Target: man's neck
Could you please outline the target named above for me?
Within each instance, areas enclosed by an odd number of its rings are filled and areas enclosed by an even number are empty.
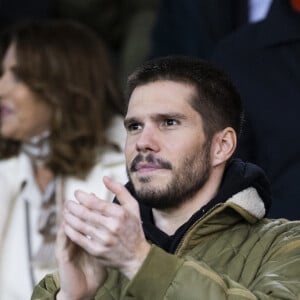
[[[223,173],[223,170],[216,170],[211,173],[209,178],[203,187],[190,199],[184,202],[181,206],[165,210],[161,210],[153,209],[153,214],[154,222],[157,227],[164,232],[169,235],[173,235],[178,228],[183,224],[188,221],[193,214],[199,210],[209,202],[216,195],[220,185]]]

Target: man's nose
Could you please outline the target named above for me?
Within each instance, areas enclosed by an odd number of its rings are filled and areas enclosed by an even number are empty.
[[[160,148],[159,143],[159,135],[157,131],[154,127],[154,126],[149,125],[151,126],[145,126],[141,132],[136,142],[136,150],[140,152],[154,151],[155,152],[159,151]]]

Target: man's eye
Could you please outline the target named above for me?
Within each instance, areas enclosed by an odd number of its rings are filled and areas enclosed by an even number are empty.
[[[133,124],[129,124],[127,127],[127,130],[130,132],[136,131],[141,129],[142,127],[142,125],[138,123],[131,123]]]
[[[166,126],[171,126],[178,125],[178,121],[174,119],[166,119],[164,122]]]

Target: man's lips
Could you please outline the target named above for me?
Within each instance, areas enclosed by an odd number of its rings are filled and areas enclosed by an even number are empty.
[[[138,172],[141,173],[145,173],[154,171],[158,170],[163,169],[160,165],[155,164],[143,163],[139,163],[141,164],[137,164],[135,169],[137,173]]]
[[[146,172],[150,172],[163,169],[171,170],[172,166],[170,162],[163,160],[159,158],[155,158],[153,154],[148,154],[147,156],[143,156],[139,153],[133,160],[129,169],[130,172],[140,172],[138,173]]]

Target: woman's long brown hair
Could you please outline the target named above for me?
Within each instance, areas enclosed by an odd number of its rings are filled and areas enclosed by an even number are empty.
[[[123,101],[116,84],[108,53],[105,46],[98,35],[83,25],[71,21],[53,20],[29,22],[15,27],[5,33],[2,37],[3,53],[14,42],[16,46],[17,65],[14,71],[17,77],[22,81],[43,101],[47,102],[53,110],[50,141],[51,155],[47,164],[50,169],[56,174],[84,177],[95,163],[97,157],[102,149],[109,144],[104,134],[109,122],[114,114],[123,114]],[[0,135],[0,159],[8,158],[18,154],[21,142],[2,138]]]

